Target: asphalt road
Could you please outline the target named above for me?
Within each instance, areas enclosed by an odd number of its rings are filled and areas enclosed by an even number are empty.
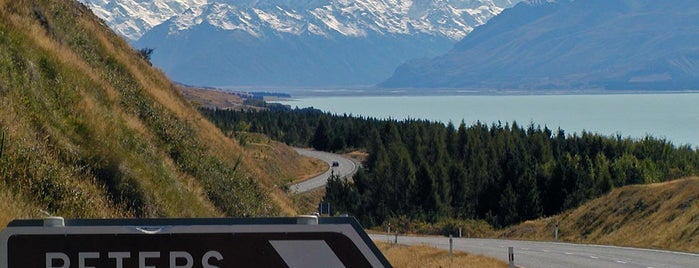
[[[643,249],[608,246],[572,244],[567,243],[517,241],[505,240],[453,238],[454,251],[459,251],[494,257],[508,263],[508,247],[514,247],[514,255],[515,265],[528,268],[537,267],[565,268],[586,267],[607,267],[676,268],[699,267],[699,254]],[[398,236],[398,243],[407,245],[422,244],[444,249],[449,249],[449,237],[416,237]],[[373,240],[380,241],[389,241],[388,235],[370,235]],[[395,237],[390,237],[392,242]]]
[[[333,174],[339,175],[341,177],[350,177],[358,170],[358,164],[354,162],[354,160],[335,154],[307,149],[293,148],[300,154],[309,157],[320,159],[328,164],[328,170],[322,174],[299,183],[289,186],[289,189],[292,194],[296,194],[306,192],[326,185],[328,178]],[[336,161],[340,165],[337,167],[332,167],[332,163]]]

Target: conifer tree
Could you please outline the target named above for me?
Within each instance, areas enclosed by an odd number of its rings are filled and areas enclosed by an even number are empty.
[[[329,133],[328,124],[325,118],[321,117],[318,121],[318,125],[317,126],[314,134],[311,140],[311,145],[314,149],[322,151],[328,151],[330,147],[330,137]]]

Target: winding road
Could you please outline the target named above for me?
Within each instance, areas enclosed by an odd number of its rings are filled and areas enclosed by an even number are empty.
[[[514,258],[516,266],[530,268],[534,267],[569,268],[583,267],[656,268],[676,268],[699,267],[699,254],[609,246],[546,242],[522,241],[486,239],[453,238],[454,250],[494,257],[508,263],[508,247],[514,247]],[[420,237],[398,236],[398,243],[408,245],[421,244],[443,249],[449,249],[449,237]],[[389,237],[385,235],[369,235],[374,241],[389,241]],[[396,238],[392,236],[390,241]]]
[[[289,191],[293,194],[301,193],[325,186],[329,177],[333,174],[343,177],[351,177],[357,170],[360,164],[353,160],[340,155],[325,152],[299,148],[293,148],[301,155],[318,159],[319,159],[327,163],[329,168],[322,174],[299,183],[295,184],[289,186]],[[333,167],[333,162],[337,162],[339,166]]]

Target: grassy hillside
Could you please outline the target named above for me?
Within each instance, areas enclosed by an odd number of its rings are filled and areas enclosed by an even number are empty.
[[[509,238],[543,240],[553,240],[554,226],[556,221],[560,221],[560,239],[564,241],[599,244],[606,244],[636,247],[665,249],[695,252],[699,251],[699,176],[662,183],[628,186],[616,189],[604,196],[591,201],[576,209],[563,213],[558,216],[535,221],[529,221],[514,227],[506,229],[500,236]]]
[[[39,217],[46,213],[68,217],[173,217],[274,215],[296,213],[272,178],[301,176],[305,172],[297,167],[308,164],[284,146],[272,146],[273,157],[259,157],[264,150],[257,148],[243,148],[236,140],[228,138],[204,118],[183,98],[164,74],[154,68],[79,2],[70,0],[0,0],[0,148],[0,227],[13,218]]]

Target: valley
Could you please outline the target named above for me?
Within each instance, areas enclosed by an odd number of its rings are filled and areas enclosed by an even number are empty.
[[[116,1],[0,0],[0,227],[17,218],[32,219],[60,216],[70,219],[222,218],[277,217],[313,213],[320,202],[333,206],[330,215],[352,215],[380,241],[389,227],[403,243],[445,247],[444,236],[463,230],[470,239],[457,239],[457,249],[500,257],[507,245],[514,245],[525,266],[690,267],[699,261],[699,148],[697,144],[697,42],[692,26],[699,4],[685,0],[671,3],[635,0],[526,0],[324,1],[120,0]],[[444,256],[426,249],[404,254],[402,246],[388,245],[383,250],[397,252],[400,263],[421,254]],[[269,97],[284,99],[282,104],[264,101]],[[282,95],[266,89],[291,89]],[[246,90],[229,91],[214,87],[223,86]],[[436,259],[428,265],[447,265]]]

